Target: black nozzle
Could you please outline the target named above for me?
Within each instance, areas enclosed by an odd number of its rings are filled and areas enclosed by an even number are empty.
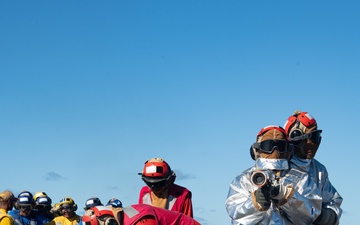
[[[268,177],[267,174],[263,171],[256,171],[255,173],[254,171],[251,177],[251,182],[255,185],[259,187],[261,187],[267,184]]]

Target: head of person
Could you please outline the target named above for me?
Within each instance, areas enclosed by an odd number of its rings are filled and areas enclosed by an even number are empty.
[[[265,159],[284,159],[288,160],[292,156],[293,146],[289,141],[286,134],[285,130],[279,126],[271,125],[265,127],[261,129],[257,135],[255,143],[251,146],[250,151],[251,157],[255,160],[260,158]]]
[[[37,209],[39,213],[46,214],[44,213],[49,213],[52,207],[52,201],[50,197],[42,195],[43,196],[40,196],[36,197],[35,202],[35,209]],[[35,195],[34,196],[35,198]]]
[[[176,176],[174,172],[171,169],[169,165],[164,159],[160,158],[152,158],[148,160],[145,163],[142,173],[138,173],[140,174],[142,179],[146,184],[155,194],[160,193],[168,189],[175,180]]]
[[[291,143],[293,143],[295,147],[295,155],[303,159],[310,159],[314,158],[321,142],[321,136],[322,130],[318,129],[316,121],[311,115],[306,112],[302,112],[298,110],[296,110],[293,115],[288,118],[284,126],[286,133],[290,139]]]
[[[59,210],[61,215],[67,218],[70,218],[74,216],[77,209],[77,205],[72,198],[66,196],[61,200],[60,201],[59,206]]]
[[[0,193],[0,202],[1,208],[6,210],[7,211],[12,210],[17,200],[17,198],[15,198],[13,193],[11,191],[7,190],[6,190]]]
[[[122,203],[119,199],[115,198],[111,198],[107,203],[105,206],[109,207],[118,208],[122,208],[122,206],[123,208]]]
[[[103,206],[103,204],[102,204],[100,199],[96,197],[92,197],[88,199],[85,203],[84,211],[85,210],[86,210],[90,209],[95,206]]]
[[[113,211],[108,207],[104,206],[94,206],[89,209],[87,209],[82,217],[82,225],[119,225],[114,217]]]
[[[21,193],[18,196],[17,204],[19,209],[20,215],[22,216],[26,216],[30,215],[31,212],[34,207],[34,202],[33,197],[32,195],[28,195]]]
[[[17,200],[14,206],[15,208],[15,209],[19,210],[19,207],[18,202],[20,201],[18,201],[20,197],[25,196],[33,198],[33,196],[31,192],[26,190],[24,190],[20,192],[17,197]]]
[[[44,192],[36,192],[33,196],[35,202],[37,198],[41,197],[45,197],[48,195]]]

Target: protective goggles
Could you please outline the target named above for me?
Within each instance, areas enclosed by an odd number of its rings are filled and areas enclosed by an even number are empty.
[[[153,188],[160,188],[166,185],[168,181],[167,179],[165,180],[164,180],[157,182],[149,182],[145,180],[144,181],[148,187]]]
[[[300,130],[298,129],[296,129],[292,131],[289,138],[290,138],[291,143],[295,144],[293,145],[298,145],[304,140],[309,139],[313,142],[316,143],[320,143],[321,141],[321,136],[322,130],[313,130],[312,132],[305,134]]]
[[[266,140],[258,143],[254,143],[253,146],[255,149],[260,150],[260,151],[265,153],[270,154],[274,151],[275,148],[278,149],[279,153],[284,153],[292,151],[292,145],[286,141],[284,140]]]

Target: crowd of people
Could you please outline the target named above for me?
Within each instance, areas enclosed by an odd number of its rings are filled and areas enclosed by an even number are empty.
[[[44,192],[37,192],[33,195],[30,191],[22,191],[16,198],[11,191],[7,190],[0,193],[0,225],[103,225],[200,225],[200,223],[193,218],[192,193],[186,188],[175,184],[176,175],[167,162],[161,158],[151,158],[145,162],[143,170],[139,174],[146,185],[140,191],[138,204],[134,204],[126,207],[124,207],[119,199],[111,198],[105,206],[98,197],[91,197],[85,202],[84,215],[78,215],[76,212],[78,207],[74,200],[70,197],[66,196],[57,203],[53,204],[51,198]]]
[[[243,171],[231,182],[227,198],[225,202],[225,207],[233,225],[240,224],[267,224],[286,225],[290,224],[301,225],[336,225],[340,222],[342,198],[330,181],[326,167],[314,158],[321,142],[321,136],[322,130],[319,130],[316,121],[310,114],[297,110],[286,122],[284,127],[272,125],[262,128],[256,137],[256,141],[250,146],[250,156],[254,162],[254,166]],[[201,225],[193,217],[192,192],[186,188],[175,184],[176,175],[167,162],[162,158],[152,158],[147,160],[140,175],[145,184],[140,190],[138,203],[124,207],[119,199],[113,198],[104,205],[98,197],[91,197],[85,202],[84,215],[76,214],[78,207],[74,200],[70,197],[66,196],[57,203],[52,204],[52,199],[44,192],[37,192],[33,195],[30,191],[23,191],[15,197],[11,191],[7,190],[0,193],[0,225],[145,225]]]

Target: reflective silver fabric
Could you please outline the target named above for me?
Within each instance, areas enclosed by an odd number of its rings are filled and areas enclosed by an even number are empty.
[[[255,166],[246,170],[240,174],[231,182],[227,198],[225,202],[225,206],[232,223],[234,225],[244,224],[255,225],[255,224],[264,225],[274,224],[279,225],[288,225],[292,224],[301,225],[310,225],[320,214],[322,198],[321,200],[320,192],[315,183],[308,175],[307,173],[295,168],[282,171],[279,183],[283,185],[290,185],[294,187],[295,191],[291,198],[283,205],[279,206],[273,202],[268,210],[264,211],[259,211],[254,205],[251,197],[256,188],[251,182],[250,179],[253,171],[260,169]]]
[[[262,170],[286,170],[289,168],[288,161],[289,160],[283,159],[272,159],[258,158],[255,162],[255,167]]]
[[[308,160],[306,159],[301,159],[295,156],[290,160],[290,167],[308,173],[312,178],[320,190],[321,191],[320,195],[322,198],[323,208],[329,208],[334,210],[337,216],[337,225],[339,221],[342,214],[342,210],[340,206],[341,206],[343,199],[337,191],[332,185],[329,179],[327,170],[325,166],[315,159]]]

